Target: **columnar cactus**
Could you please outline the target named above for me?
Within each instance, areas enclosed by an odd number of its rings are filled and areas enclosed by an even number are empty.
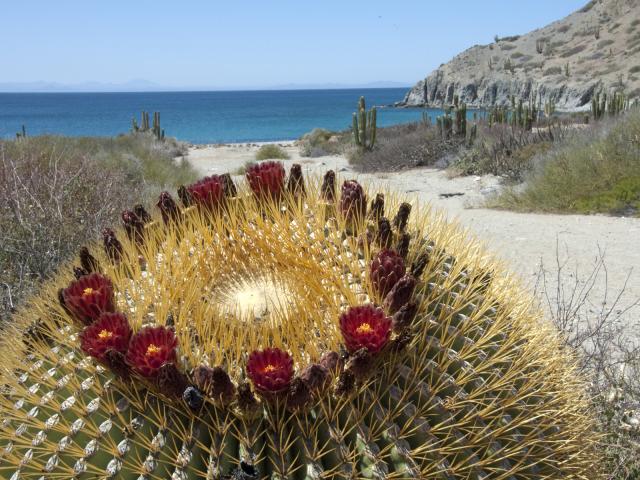
[[[599,458],[582,378],[552,329],[532,309],[529,296],[472,241],[438,215],[390,195],[372,195],[351,179],[338,194],[334,174],[326,175],[322,189],[319,181],[305,181],[297,168],[292,182],[282,180],[281,167],[270,163],[248,173],[248,181],[231,189],[226,176],[206,179],[181,191],[191,206],[182,208],[164,191],[153,219],[135,208],[131,211],[143,225],[131,235],[105,228],[103,253],[95,244],[81,252],[81,268],[65,268],[5,330],[1,344],[0,477],[10,479],[129,478],[152,479],[476,479],[597,479]],[[366,197],[376,198],[367,216]],[[304,189],[285,187],[303,182]]]
[[[355,143],[361,150],[372,150],[375,144],[376,138],[376,108],[372,107],[368,112],[366,109],[365,100],[363,96],[359,98],[358,111],[353,113],[352,130]]]

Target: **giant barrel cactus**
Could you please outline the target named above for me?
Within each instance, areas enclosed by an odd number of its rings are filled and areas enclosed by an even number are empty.
[[[128,478],[135,479],[533,479],[596,478],[598,458],[583,382],[553,332],[533,313],[529,296],[458,229],[428,210],[382,193],[368,200],[366,190],[352,179],[339,186],[332,171],[322,179],[305,181],[297,164],[287,177],[281,163],[268,162],[250,167],[245,184],[236,186],[230,176],[211,176],[179,191],[183,206],[163,192],[153,216],[140,206],[123,213],[123,229],[104,231],[103,245],[81,249],[79,267],[64,269],[4,332],[1,349],[0,477],[10,479]]]

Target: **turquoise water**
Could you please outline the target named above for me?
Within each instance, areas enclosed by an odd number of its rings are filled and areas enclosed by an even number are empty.
[[[139,119],[141,110],[161,112],[161,123],[167,135],[194,143],[211,143],[288,140],[297,138],[316,127],[336,130],[349,129],[353,112],[361,95],[365,95],[368,105],[389,105],[402,99],[407,89],[387,88],[381,89],[308,90],[274,91],[113,93],[0,93],[0,138],[13,138],[24,124],[28,135],[55,134],[74,136],[112,136],[129,131],[133,115]],[[380,108],[378,112],[378,127],[421,120],[422,111],[417,109]],[[433,120],[440,110],[428,110]]]

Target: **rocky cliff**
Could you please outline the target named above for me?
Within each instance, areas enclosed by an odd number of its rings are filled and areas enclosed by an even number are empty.
[[[398,105],[405,106],[438,106],[451,103],[455,94],[470,107],[484,107],[508,104],[511,94],[526,101],[534,91],[542,101],[553,100],[559,110],[572,111],[589,109],[592,95],[598,91],[623,91],[631,98],[640,98],[640,0],[592,0],[582,8],[563,19],[544,27],[520,36],[500,38],[488,45],[476,45],[463,52],[416,84]]]

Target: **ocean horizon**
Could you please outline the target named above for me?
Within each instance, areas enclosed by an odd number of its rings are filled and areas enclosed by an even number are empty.
[[[0,138],[11,139],[25,126],[27,135],[114,136],[129,132],[133,117],[140,123],[140,111],[161,112],[161,125],[167,136],[197,144],[283,141],[294,140],[315,128],[340,131],[350,128],[359,97],[365,96],[368,108],[378,106],[377,125],[381,127],[418,121],[426,110],[433,121],[441,113],[440,109],[395,108],[389,106],[403,99],[407,88],[364,88],[359,89],[211,91],[207,92],[179,92],[29,93],[0,93]]]

